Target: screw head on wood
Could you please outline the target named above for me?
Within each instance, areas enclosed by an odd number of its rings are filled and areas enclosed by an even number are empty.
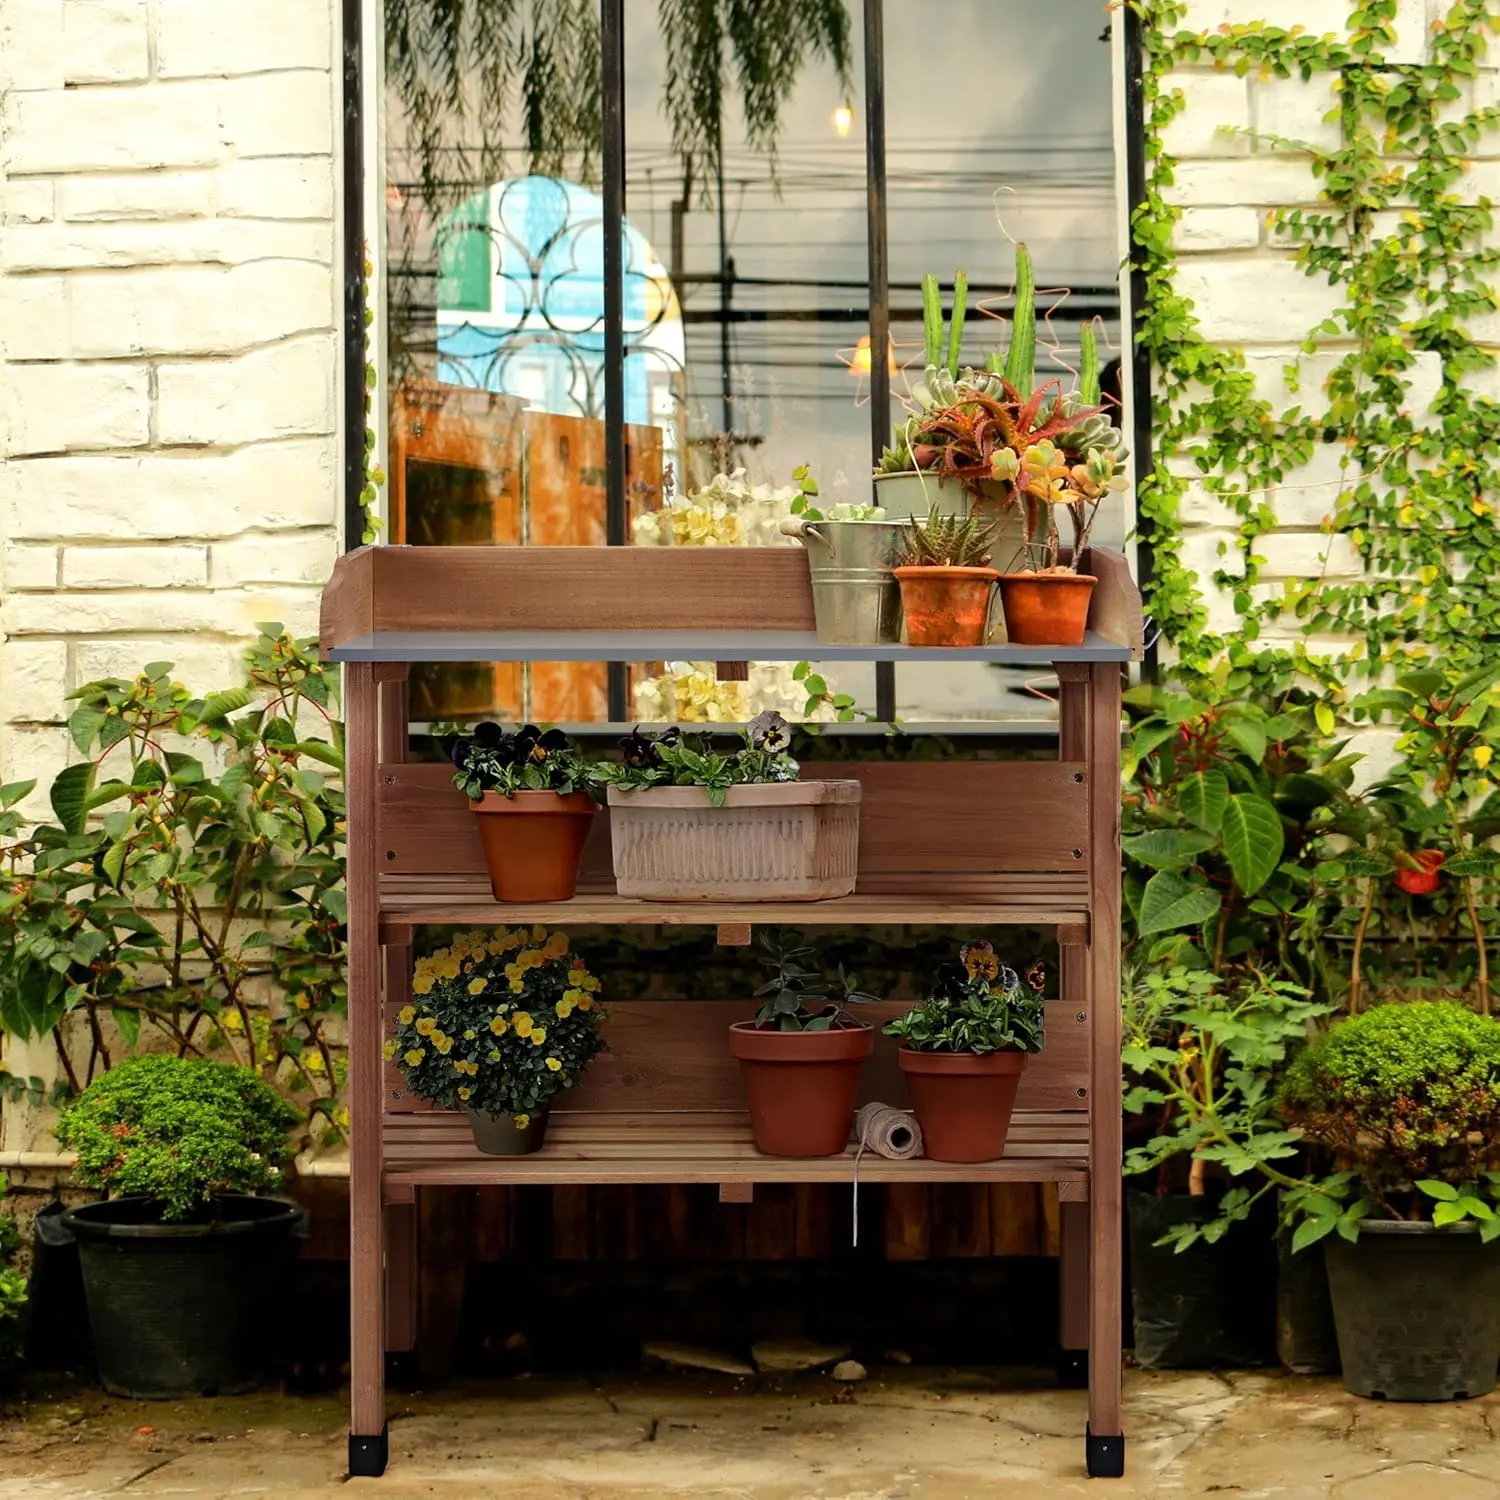
[[[1071,852],[1074,859],[1083,859],[1083,852],[1081,848],[1076,848]]]
[[[1082,1023],[1087,1020],[1087,1010],[1081,1010],[1076,1013],[1076,1022]]]

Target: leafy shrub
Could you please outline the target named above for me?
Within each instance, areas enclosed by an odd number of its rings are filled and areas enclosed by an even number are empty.
[[[603,1015],[596,1000],[600,985],[579,956],[568,957],[568,935],[539,928],[469,932],[416,962],[412,1002],[399,1012],[394,1034],[384,1045],[386,1060],[397,1062],[414,1094],[442,1107],[512,1115],[520,1128],[559,1092],[574,1085],[603,1046],[598,1029]]]
[[[914,1050],[986,1054],[1001,1051],[1040,1052],[1044,1046],[1044,1000],[1039,987],[1027,986],[1011,969],[1000,965],[989,942],[971,942],[961,949],[961,963],[939,965],[929,996],[905,1015],[888,1023],[883,1030]]]
[[[299,1111],[248,1070],[208,1060],[153,1054],[126,1059],[94,1081],[61,1116],[55,1132],[60,1143],[78,1153],[74,1176],[84,1186],[119,1195],[142,1195],[159,1202],[164,1221],[175,1221],[209,1213],[215,1192],[259,1193],[274,1189],[281,1182],[280,1165],[292,1155],[287,1134],[301,1117]]]
[[[1281,1096],[1282,1116],[1328,1156],[1337,1173],[1347,1173],[1372,1208],[1396,1218],[1422,1217],[1425,1211],[1415,1189],[1420,1182],[1433,1181],[1464,1189],[1500,1168],[1500,1021],[1451,1002],[1417,1002],[1376,1008],[1334,1027],[1294,1063]]]
[[[805,967],[801,961],[816,952],[811,945],[791,943],[780,931],[774,929],[761,935],[762,961],[772,972],[772,978],[754,993],[762,1001],[754,1018],[758,1027],[796,1032],[819,1032],[851,1023],[843,1007],[869,1001],[872,997],[857,990],[857,977],[847,974],[842,963],[837,968],[839,995],[835,998],[829,984],[817,971]]]
[[[54,1030],[67,1092],[75,1094],[119,1052],[148,1039],[183,1055],[214,1054],[252,1068],[301,1101],[310,1123],[305,1137],[336,1138],[348,1118],[337,1097],[347,1065],[327,1023],[346,1012],[346,909],[343,863],[342,727],[335,716],[337,669],[324,669],[313,641],[297,641],[270,623],[245,654],[245,685],[197,697],[172,676],[170,662],[149,663],[134,679],[106,679],[76,690],[68,728],[84,760],[60,772],[50,790],[56,821],[26,831],[18,805],[36,783],[11,783],[0,795],[0,1028],[33,1039]],[[27,1085],[5,1074],[0,1083],[13,1096]]]
[[[0,1214],[0,1386],[5,1382],[7,1367],[14,1363],[20,1352],[23,1315],[27,1300],[27,1280],[10,1263],[19,1245],[19,1236],[13,1217]],[[0,1172],[0,1197],[4,1196],[6,1184],[4,1174]]]

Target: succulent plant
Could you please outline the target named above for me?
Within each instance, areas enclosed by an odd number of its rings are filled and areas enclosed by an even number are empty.
[[[952,515],[934,510],[925,519],[913,521],[907,529],[902,560],[902,566],[983,567],[988,563],[998,524],[995,520],[976,512],[963,516]]]

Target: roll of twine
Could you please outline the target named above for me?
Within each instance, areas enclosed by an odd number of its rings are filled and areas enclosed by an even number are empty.
[[[915,1115],[910,1111],[876,1102],[861,1107],[856,1116],[854,1130],[856,1149],[853,1172],[853,1246],[858,1245],[858,1178],[859,1162],[866,1149],[887,1159],[904,1160],[922,1155],[922,1133]]]

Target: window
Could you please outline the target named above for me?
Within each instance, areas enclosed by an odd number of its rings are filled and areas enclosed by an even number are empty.
[[[763,0],[735,31],[729,6],[582,0],[385,0],[381,267],[390,541],[459,545],[682,545],[713,540],[782,541],[775,527],[806,464],[827,501],[869,501],[872,465],[922,370],[922,276],[935,273],[949,305],[956,270],[969,276],[965,364],[1006,345],[1017,241],[1029,245],[1038,272],[1038,381],[1073,381],[1081,323],[1094,322],[1109,360],[1121,347],[1116,99],[1124,39],[1110,37],[1099,0],[952,0],[938,46],[925,0]],[[564,722],[738,717],[768,706],[800,711],[804,696],[785,667],[754,667],[748,684],[717,684],[711,664],[655,663],[636,667],[430,668],[414,684],[414,708],[436,719],[488,712]],[[825,674],[866,707],[915,721],[1039,721],[1052,715],[1045,685],[1013,670],[957,664],[901,674],[847,666]],[[1121,546],[1132,517],[1119,508],[1095,528],[1102,545]]]

